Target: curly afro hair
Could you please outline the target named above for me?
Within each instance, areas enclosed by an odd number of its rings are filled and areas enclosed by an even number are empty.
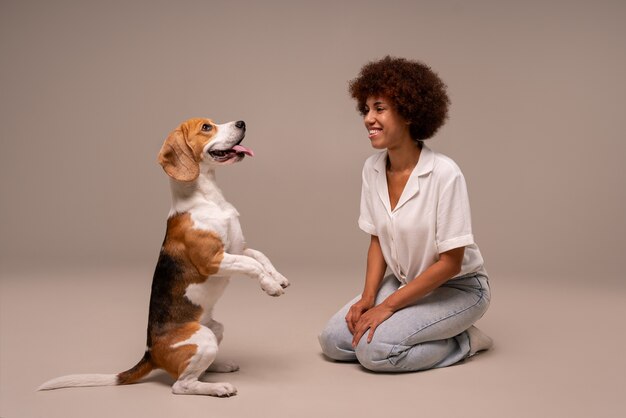
[[[400,116],[410,123],[409,130],[412,139],[419,141],[431,138],[443,124],[447,118],[450,101],[446,92],[446,86],[436,73],[423,63],[395,57],[385,56],[382,60],[370,62],[363,66],[358,77],[349,82],[349,90],[351,97],[357,100],[357,109],[365,115],[366,100],[372,96],[382,96],[391,101],[394,108]]]

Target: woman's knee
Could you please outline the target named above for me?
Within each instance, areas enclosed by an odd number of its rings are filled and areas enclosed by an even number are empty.
[[[323,354],[331,359],[339,361],[350,361],[355,360],[354,351],[351,350],[350,345],[350,341],[346,340],[345,332],[343,332],[335,327],[330,322],[318,337],[319,343],[322,350]]]
[[[365,335],[358,344],[355,351],[357,359],[362,366],[372,371],[393,371],[395,367],[390,360],[389,355],[391,351],[391,347],[387,344],[381,343],[374,340],[368,344],[367,340],[367,336]]]
[[[332,334],[328,328],[325,328],[322,332],[318,337],[318,340],[321,348],[324,355],[328,357],[333,358],[334,350],[334,340]]]
[[[426,370],[437,366],[449,353],[449,347],[450,341],[443,340],[424,343],[413,346],[408,346],[400,344],[387,344],[374,341],[367,343],[364,337],[355,350],[357,358],[362,366],[372,371],[383,372],[404,372]]]

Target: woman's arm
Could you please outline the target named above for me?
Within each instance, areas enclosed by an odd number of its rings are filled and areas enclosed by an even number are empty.
[[[387,266],[385,261],[383,255],[379,240],[377,236],[372,235],[368,251],[367,260],[366,277],[364,289],[362,296],[362,298],[368,300],[373,304],[383,279]]]
[[[390,309],[394,312],[405,307],[413,304],[424,296],[440,286],[460,272],[464,254],[464,247],[459,247],[440,254],[440,259],[404,287],[399,289],[381,303]]]
[[[367,260],[366,276],[364,288],[361,299],[352,306],[345,318],[350,332],[354,333],[355,326],[362,314],[374,306],[376,297],[384,276],[385,271],[387,266],[383,256],[379,240],[377,236],[371,234],[371,239],[368,251]]]
[[[354,328],[353,334],[354,336],[353,345],[354,347],[369,328],[368,341],[371,342],[373,336],[376,328],[398,310],[415,303],[424,296],[440,286],[460,272],[464,254],[464,247],[459,247],[440,254],[440,259],[409,283],[405,286],[399,289],[388,297],[380,304],[361,315]]]

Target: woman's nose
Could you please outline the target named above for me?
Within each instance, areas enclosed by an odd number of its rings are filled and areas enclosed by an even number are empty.
[[[375,120],[372,114],[372,112],[366,112],[364,116],[364,122],[367,124],[373,124]]]

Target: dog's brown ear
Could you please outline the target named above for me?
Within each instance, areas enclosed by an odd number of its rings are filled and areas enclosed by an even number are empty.
[[[195,160],[193,152],[185,140],[181,130],[177,129],[171,133],[165,141],[158,155],[158,162],[169,176],[177,180],[186,182],[195,180],[199,174],[199,165]]]

